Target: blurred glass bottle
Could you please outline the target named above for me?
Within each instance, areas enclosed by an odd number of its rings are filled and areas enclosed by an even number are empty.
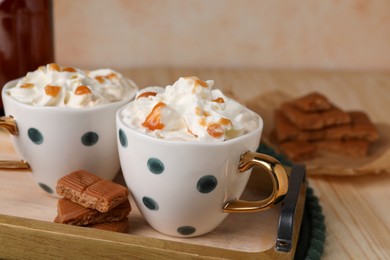
[[[25,75],[29,71],[35,70],[38,66],[53,62],[54,60],[54,45],[52,0],[0,0],[0,91],[6,82]],[[2,101],[0,96],[0,115],[4,114]]]

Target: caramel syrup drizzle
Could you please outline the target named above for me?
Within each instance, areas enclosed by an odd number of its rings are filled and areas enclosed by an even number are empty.
[[[112,73],[109,74],[103,77],[110,79],[110,80],[115,79],[119,78],[118,77],[118,75],[112,72]]]
[[[220,124],[223,125],[232,125],[232,124],[231,120],[230,120],[226,118],[221,118],[219,121]]]
[[[149,97],[150,96],[155,96],[158,94],[155,92],[147,91],[149,92],[144,92],[138,95],[136,99]]]
[[[54,63],[50,63],[49,65],[48,63],[48,67],[51,71],[52,70],[60,72],[76,72],[78,71],[74,68],[70,67],[61,68],[58,64]],[[37,69],[42,70],[44,69],[44,66],[41,66]]]
[[[199,107],[197,106],[195,109],[195,114],[199,116],[210,116],[210,113],[206,112],[208,111],[204,111]]]
[[[61,89],[61,87],[59,86],[47,85],[47,87],[46,85],[44,89],[46,94],[46,95],[50,96],[55,97],[57,96]]]
[[[104,83],[105,79],[105,78],[110,80],[115,79],[119,78],[118,77],[118,75],[114,73],[110,73],[110,74],[103,76],[100,75],[95,77],[96,80],[100,82],[98,83]]]
[[[55,63],[52,63],[48,65],[49,69],[57,71],[60,71],[60,67]]]
[[[76,69],[75,69],[71,67],[65,67],[67,68],[63,68],[62,71],[67,72],[77,72]]]
[[[194,86],[192,90],[192,94],[193,94],[197,91],[196,90],[199,86],[204,88],[208,88],[208,84],[204,81],[200,80],[198,77],[192,76],[190,77],[185,77],[183,78],[193,80],[194,84]]]
[[[147,116],[145,120],[142,124],[142,126],[152,131],[156,130],[160,130],[164,128],[166,126],[162,123],[161,122],[161,108],[162,110],[165,106],[166,108],[166,104],[162,102],[159,102],[154,106],[152,110]]]
[[[187,129],[188,133],[192,135],[197,138],[199,136],[194,133],[187,127]]]
[[[36,85],[32,83],[24,83],[24,84],[19,87],[22,88],[26,88],[24,89],[31,88],[32,88]]]
[[[102,76],[96,76],[95,79],[100,83],[104,83],[104,77]]]
[[[75,93],[74,91],[75,95],[78,95],[91,94],[91,90],[86,86],[84,85],[80,85],[82,86],[78,86],[75,91]]]
[[[215,123],[211,123],[213,124],[209,124],[207,128],[207,131],[209,135],[215,138],[217,138],[221,137],[224,133],[223,129],[221,125],[222,124]]]
[[[223,118],[221,118],[218,123],[212,123],[207,126],[207,131],[209,135],[215,138],[219,138],[224,135],[224,129],[221,127],[224,125],[231,125],[232,123],[229,119]]]
[[[221,97],[218,98],[211,101],[214,101],[212,102],[221,103],[225,103],[225,100]]]

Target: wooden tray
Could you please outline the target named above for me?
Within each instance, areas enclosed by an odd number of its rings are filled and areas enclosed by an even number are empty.
[[[123,234],[67,225],[53,223],[56,213],[56,206],[57,198],[46,195],[32,180],[28,173],[0,171],[0,258],[21,258],[25,259],[48,258],[59,258],[80,259],[102,257],[117,259],[133,257],[139,259],[160,259],[165,257],[170,259],[195,258],[199,257],[208,259],[215,258],[235,259],[239,258],[284,259],[293,259],[297,243],[304,205],[306,185],[304,174],[299,176],[295,181],[290,181],[291,187],[284,204],[267,211],[255,213],[230,214],[222,224],[214,231],[204,236],[193,238],[172,238],[159,233],[148,226],[131,198],[133,209],[129,217],[130,229],[128,234]],[[269,180],[263,178],[261,174],[252,174],[248,186],[243,195],[244,199],[258,199],[267,195],[267,190],[260,192],[258,186],[262,182],[266,187]],[[116,182],[124,184],[122,175],[118,174]],[[15,155],[9,155],[7,159],[13,159]],[[297,168],[296,171],[303,172],[302,168]],[[0,158],[4,159],[4,154],[0,153]]]

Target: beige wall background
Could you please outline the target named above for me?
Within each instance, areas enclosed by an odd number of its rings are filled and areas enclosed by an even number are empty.
[[[303,0],[137,0],[54,0],[55,42],[57,63],[84,68],[104,67],[123,68],[162,66],[185,67],[252,67],[267,68],[369,70],[390,70],[390,0],[327,0],[321,1]]]

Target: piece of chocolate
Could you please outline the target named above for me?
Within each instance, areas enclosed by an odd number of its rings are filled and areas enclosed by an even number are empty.
[[[83,226],[88,225],[106,222],[119,221],[127,217],[131,210],[129,200],[126,200],[116,207],[107,212],[100,212],[96,210],[92,209],[86,208],[65,198],[60,198],[57,203],[57,210],[58,214],[54,221],[54,222],[59,223],[75,225]]]
[[[104,180],[86,171],[81,170],[70,173],[58,180],[56,190],[59,195],[85,207],[97,210],[101,212],[106,212],[117,206],[128,199],[128,192],[127,188],[123,186],[110,181]]]
[[[280,144],[279,147],[282,153],[286,155],[288,158],[294,161],[300,161],[314,158],[317,148],[315,144],[305,141],[289,141]]]
[[[290,141],[279,144],[280,151],[284,154],[290,159],[294,161],[302,161],[314,158],[316,155],[317,151],[324,151],[354,157],[363,157],[367,156],[370,142],[366,140],[344,140],[346,141],[338,140],[324,140],[320,141],[313,142],[299,141]]]
[[[369,141],[373,142],[379,139],[379,134],[374,124],[370,120],[367,114],[361,111],[350,111],[349,114],[351,118],[351,125],[344,125],[332,127],[325,130],[325,139],[335,140],[333,139],[343,140],[360,139]]]
[[[275,118],[275,134],[277,142],[279,143],[287,141],[311,141],[323,139],[325,136],[325,132],[322,130],[317,130],[305,131],[300,129],[293,124],[286,118],[281,110],[276,110],[274,120]]]
[[[367,155],[369,145],[369,141],[363,140],[349,140],[345,141],[335,140],[326,140],[322,141],[318,141],[317,146],[319,151],[326,151],[334,153],[341,154],[354,157],[363,157]]]
[[[323,95],[317,92],[312,92],[310,93],[305,95],[301,97],[295,99],[290,102],[302,110],[306,112],[316,112],[321,111],[328,110],[332,108],[332,105],[330,101]]]
[[[115,222],[106,222],[88,226],[88,227],[102,230],[109,231],[119,232],[123,233],[127,233],[129,226],[129,222],[128,218],[126,218],[121,221]]]
[[[351,119],[348,113],[345,112],[334,106],[330,109],[325,111],[317,112],[305,112],[301,110],[290,102],[282,103],[281,109],[286,118],[297,127],[302,130],[317,130],[336,125],[346,124],[350,123]]]
[[[346,140],[357,139],[366,140],[372,142],[378,140],[379,136],[378,132],[374,124],[371,122],[366,113],[359,111],[348,112],[351,118],[351,123],[343,125],[335,126],[317,130],[301,130],[289,121],[280,110],[275,110],[275,130],[276,140],[278,143],[288,141],[315,141],[327,139],[328,140]]]

